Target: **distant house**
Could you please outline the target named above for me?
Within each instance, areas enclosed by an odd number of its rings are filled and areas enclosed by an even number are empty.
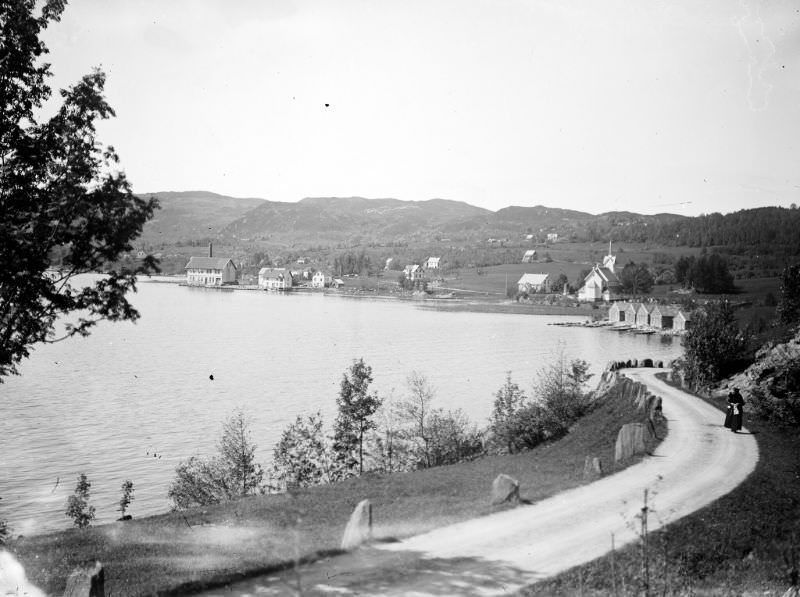
[[[532,234],[526,234],[525,239],[528,240],[532,240],[534,239],[534,235]]]
[[[525,273],[518,281],[518,289],[520,293],[545,292],[549,292],[550,290],[551,282],[548,274],[544,273]]]
[[[391,258],[387,258],[385,262],[384,271],[388,271],[393,261],[393,258],[389,257]]]
[[[627,303],[623,302],[614,302],[609,309],[608,316],[608,320],[611,322],[617,322],[617,323],[626,321],[626,315],[625,311],[627,307]]]
[[[559,235],[556,233],[548,233],[546,239],[547,237],[547,242],[552,243],[554,243],[558,241]]]
[[[297,264],[301,265],[305,265],[307,261],[306,260],[305,258],[301,257],[297,259]]]
[[[415,281],[422,278],[423,271],[418,264],[408,264],[404,269],[404,274],[406,279],[410,281]]]
[[[691,319],[690,315],[686,313],[682,310],[678,310],[678,311],[673,319],[673,329],[683,331],[691,328]]]
[[[650,325],[650,313],[654,307],[652,305],[640,304],[639,308],[637,309],[635,322],[637,326],[646,326]]]
[[[536,256],[536,249],[526,250],[522,258],[522,263],[529,263],[533,262]]]
[[[331,283],[331,286],[335,288],[339,288],[344,286],[345,284],[343,280],[339,278],[334,278]]]
[[[185,267],[186,273],[186,281],[187,285],[198,286],[220,286],[226,284],[235,284],[237,280],[237,269],[231,258],[223,257],[213,257],[213,246],[209,242],[208,257],[200,257],[192,256]]]
[[[259,269],[258,282],[258,287],[268,290],[284,290],[291,289],[292,285],[292,276],[290,271],[285,268],[265,268]]]
[[[323,288],[326,286],[326,277],[323,271],[318,271],[313,274],[312,280],[312,288]],[[327,279],[329,282],[329,277]]]
[[[425,265],[426,270],[427,269],[439,269],[440,265],[440,257],[430,257],[427,261]]]

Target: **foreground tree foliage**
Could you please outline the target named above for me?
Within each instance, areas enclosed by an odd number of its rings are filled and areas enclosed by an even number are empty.
[[[271,491],[282,491],[314,486],[331,482],[333,475],[333,459],[323,431],[323,419],[319,413],[305,417],[299,415],[293,424],[285,429],[274,449],[270,485]]]
[[[35,114],[52,94],[46,82],[51,75],[48,64],[40,61],[49,52],[39,36],[50,23],[59,20],[65,6],[64,0],[48,0],[42,4],[31,0],[0,2],[0,94],[2,101],[0,120],[0,246],[0,378],[17,372],[17,366],[36,343],[51,342],[77,334],[85,336],[99,320],[136,320],[139,315],[124,296],[135,288],[136,274],[158,271],[155,259],[145,258],[135,269],[114,269],[89,285],[70,285],[76,275],[108,268],[122,253],[132,250],[131,241],[136,238],[157,207],[155,199],[143,200],[134,195],[124,174],[118,170],[118,157],[112,147],[101,147],[96,138],[95,122],[115,116],[103,96],[105,76],[99,69],[87,75],[71,88],[61,91],[62,103],[53,117],[38,123]],[[81,313],[56,334],[56,320],[71,313]],[[59,270],[50,270],[54,255],[59,255]],[[41,8],[40,16],[34,16],[37,3]]]
[[[194,456],[176,466],[176,476],[168,491],[168,496],[177,510],[196,506],[219,503],[262,492],[264,474],[260,465],[254,461],[256,445],[251,440],[248,419],[241,409],[235,411],[224,423],[222,433],[218,445],[218,454],[210,459]]]
[[[674,367],[688,385],[694,388],[706,388],[724,377],[733,362],[739,358],[746,345],[746,339],[739,329],[735,319],[733,309],[727,301],[716,301],[708,304],[705,309],[697,312],[693,319],[692,326],[684,337],[682,343],[685,350],[684,356],[675,362]]]

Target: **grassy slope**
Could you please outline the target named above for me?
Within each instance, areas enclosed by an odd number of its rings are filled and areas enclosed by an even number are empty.
[[[720,500],[650,536],[651,594],[739,595],[749,591],[763,595],[781,595],[789,586],[784,554],[792,542],[792,533],[800,558],[800,436],[796,430],[781,433],[755,421],[745,421],[747,428],[757,435],[760,457],[756,470],[742,485]],[[571,570],[551,580],[536,584],[522,592],[528,597],[558,595],[608,595],[614,592],[610,555]],[[616,583],[618,595],[640,594],[641,547],[634,545],[615,553]],[[712,404],[723,410],[722,400],[706,400]]]
[[[314,488],[287,495],[262,496],[213,507],[131,521],[16,540],[10,546],[24,564],[30,579],[50,594],[62,593],[67,575],[76,563],[97,558],[105,565],[106,592],[116,596],[149,594],[178,588],[187,583],[209,584],[275,569],[292,561],[297,555],[310,557],[337,549],[349,514],[357,502],[367,497],[374,503],[375,533],[378,538],[402,537],[498,510],[488,504],[490,484],[498,473],[507,473],[520,480],[522,498],[534,502],[583,483],[583,465],[586,455],[599,456],[603,463],[611,463],[617,431],[623,423],[640,420],[632,405],[615,398],[602,401],[560,441],[520,454],[489,457],[462,464],[402,474],[366,476],[339,484]]]

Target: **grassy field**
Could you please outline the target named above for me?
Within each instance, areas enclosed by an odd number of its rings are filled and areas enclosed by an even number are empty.
[[[263,573],[290,565],[296,557],[311,558],[337,551],[348,516],[358,502],[368,497],[374,505],[375,534],[378,539],[401,538],[454,522],[485,515],[503,508],[489,505],[490,483],[501,472],[519,479],[521,497],[532,503],[583,483],[583,467],[585,456],[599,456],[607,469],[612,469],[614,445],[619,428],[625,423],[640,420],[631,402],[610,398],[602,401],[561,440],[521,454],[486,457],[472,462],[402,474],[366,476],[335,485],[317,487],[289,494],[255,497],[232,503],[119,523],[13,540],[10,546],[23,563],[30,579],[49,594],[61,594],[69,571],[79,562],[97,559],[105,565],[106,594],[119,596],[152,594],[159,591],[181,591]]]
[[[747,428],[757,435],[760,457],[756,470],[742,485],[720,500],[648,537],[651,595],[699,595],[716,596],[739,595],[782,595],[790,586],[788,561],[793,547],[795,575],[800,569],[800,436],[796,430],[780,432],[753,421],[745,421]],[[551,580],[540,583],[523,591],[525,597],[563,595],[643,595],[641,546],[632,545],[614,553],[612,574],[612,555],[571,570]],[[707,400],[723,412],[721,400]]]

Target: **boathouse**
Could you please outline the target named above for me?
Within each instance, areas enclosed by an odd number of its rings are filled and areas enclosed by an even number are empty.
[[[671,306],[661,305],[655,305],[650,313],[650,326],[662,329],[672,329],[674,326],[674,319],[678,312],[677,308]]]
[[[635,321],[637,326],[646,326],[650,325],[650,313],[654,307],[641,303],[639,307],[636,312],[636,316]]]
[[[625,321],[632,324],[636,324],[636,319],[637,313],[642,303],[634,302],[632,303],[626,303],[625,314]]]
[[[688,330],[691,326],[691,319],[690,315],[686,313],[681,309],[676,313],[673,319],[673,329],[678,330]]]
[[[614,302],[609,309],[608,316],[609,322],[613,322],[617,323],[626,321],[625,312],[627,306],[627,302]]]

